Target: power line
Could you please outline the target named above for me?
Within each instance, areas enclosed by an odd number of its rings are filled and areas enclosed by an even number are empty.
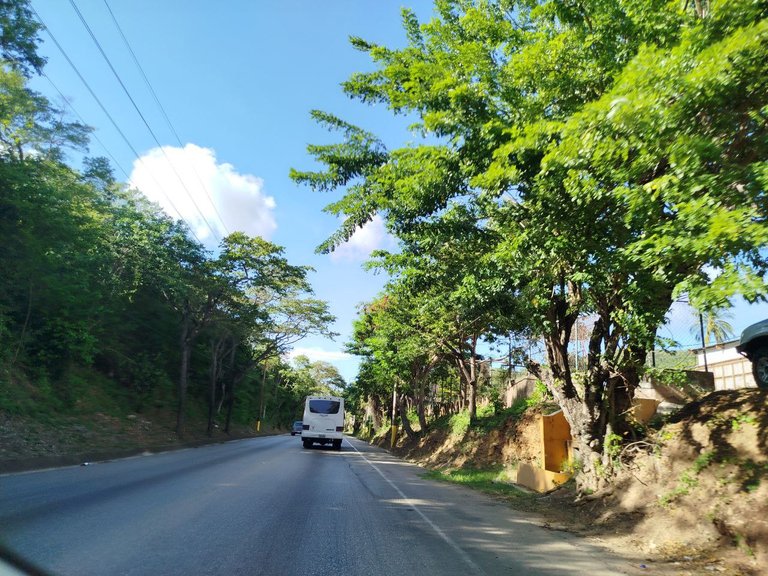
[[[147,129],[169,164],[174,173],[200,216],[214,237],[218,236],[217,232],[207,219],[192,195],[172,162],[143,114],[135,101],[98,40],[74,1],[75,0],[68,0],[107,63],[110,69],[125,93]]]
[[[61,97],[66,104],[84,125],[88,125],[86,121],[82,116],[48,75],[44,71],[42,74]],[[113,155],[103,142],[99,138],[95,132],[90,134],[101,146],[113,162],[125,176],[127,182],[130,178],[126,171]]]
[[[168,127],[174,136],[180,148],[184,146],[167,113],[160,101],[152,85],[122,29],[107,0],[103,1],[120,35],[136,66],[140,72],[147,87],[164,118]],[[229,231],[224,220],[217,207],[208,189],[193,164],[191,166],[199,184],[206,194],[217,216],[219,221],[228,235]]]
[[[50,37],[87,89],[123,140],[133,153],[139,162],[144,162],[136,149],[135,149],[119,126],[71,59],[42,18],[34,8],[30,6],[39,21]],[[183,216],[171,198],[165,191],[160,184],[155,178],[151,170],[147,171],[158,186],[158,188],[168,201],[181,220],[183,220]],[[197,241],[202,245],[203,243],[190,226],[190,231]]]

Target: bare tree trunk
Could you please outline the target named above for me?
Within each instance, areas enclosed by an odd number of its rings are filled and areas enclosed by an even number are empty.
[[[264,396],[265,392],[265,387],[267,372],[267,366],[265,358],[260,391],[260,399],[259,418],[259,422],[262,423],[265,417],[265,400]]]
[[[462,375],[463,370],[462,363],[458,358],[455,364],[457,364],[459,376],[457,388],[458,398],[458,411],[464,410],[467,406],[466,397],[467,399],[466,392],[465,379]]]
[[[421,433],[422,435],[426,433],[428,427],[426,418],[425,409],[425,395],[426,384],[423,378],[419,383],[418,388],[417,411]]]
[[[227,376],[233,374],[234,358],[236,350],[236,340],[231,336],[229,341],[230,347],[227,353],[229,357],[228,368],[228,373],[222,375],[219,380],[220,384],[220,391],[218,403],[216,410],[217,415],[220,414],[229,394],[229,390],[227,384],[227,378],[222,376]]]
[[[206,433],[208,437],[211,437],[213,433],[213,426],[216,398],[217,363],[218,357],[215,345],[212,344],[211,349],[211,363],[209,369],[209,403],[207,429]]]
[[[177,419],[176,432],[179,437],[183,437],[185,421],[186,397],[188,385],[188,374],[192,343],[187,336],[188,331],[185,326],[181,340],[181,360],[180,373],[178,387],[178,396]]]
[[[234,393],[236,384],[239,382],[234,370],[236,354],[236,345],[234,341],[230,352],[229,365],[229,373],[231,376],[231,381],[227,391],[226,404],[227,408],[224,431],[226,434],[230,434],[230,427],[233,404],[234,404]]]
[[[31,315],[32,303],[32,283],[30,279],[28,290],[27,308],[24,322],[17,346],[9,367],[9,377],[10,379],[10,374],[14,366],[23,347],[23,346]]]
[[[468,384],[469,402],[469,410],[470,420],[476,419],[477,413],[477,394],[478,372],[477,342],[479,337],[475,336],[474,335],[471,339],[469,366],[469,380]]]
[[[220,382],[220,392],[218,395],[218,403],[215,411],[217,415],[221,414],[221,411],[228,394],[228,390],[226,382],[223,378]]]
[[[182,324],[180,337],[181,361],[180,372],[178,386],[178,407],[176,431],[179,437],[183,437],[185,421],[186,399],[188,384],[188,379],[189,367],[193,344],[200,331],[201,327],[208,321],[204,318],[200,324],[196,325],[194,323],[191,306],[188,300],[182,305]],[[211,297],[206,308],[210,308]]]
[[[470,419],[475,419],[477,410],[477,358],[475,354],[475,346],[473,345],[470,352],[470,357],[468,361],[462,358],[456,360],[460,375],[460,386],[464,388],[464,393],[462,397],[461,409],[468,409],[470,417]]]
[[[375,394],[371,394],[368,398],[366,410],[366,417],[370,417],[374,430],[378,430],[382,427],[383,423],[381,404],[379,396]]]
[[[229,393],[228,398],[226,403],[227,409],[226,415],[224,432],[229,435],[230,431],[231,420],[235,398],[235,394],[236,386],[239,382],[240,379],[234,378],[231,383],[229,387]]]
[[[412,428],[409,420],[407,414],[407,408],[406,397],[403,393],[398,396],[398,410],[402,423],[403,428],[407,436],[411,440],[417,438],[417,436]]]
[[[214,421],[216,410],[216,402],[217,384],[220,379],[220,358],[222,349],[226,340],[221,338],[216,341],[211,343],[211,358],[210,371],[209,394],[209,408],[207,430],[207,434],[210,438],[213,435]]]

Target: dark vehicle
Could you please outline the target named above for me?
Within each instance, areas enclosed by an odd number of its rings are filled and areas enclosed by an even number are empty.
[[[294,421],[292,426],[291,435],[293,436],[297,434],[299,434],[300,435],[302,431],[303,425],[302,421]]]
[[[768,318],[747,327],[742,333],[739,344],[736,348],[738,352],[745,356],[752,362],[753,374],[757,386],[763,389],[768,389]]]

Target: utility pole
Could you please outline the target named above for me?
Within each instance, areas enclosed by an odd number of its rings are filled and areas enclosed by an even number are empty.
[[[700,329],[702,348],[703,358],[704,362],[705,372],[708,372],[708,367],[707,363],[706,350],[705,337],[703,317],[702,313],[699,313]]]
[[[395,382],[393,390],[392,408],[391,429],[391,434],[390,447],[394,448],[396,442],[397,430],[397,422],[396,418],[397,412],[397,385]]]

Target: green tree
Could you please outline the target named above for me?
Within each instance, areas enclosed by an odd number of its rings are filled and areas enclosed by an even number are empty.
[[[9,63],[13,68],[28,77],[34,72],[41,73],[46,60],[37,53],[38,33],[42,26],[33,18],[29,0],[1,0],[0,5],[0,52],[2,59]]]
[[[237,368],[232,366],[226,400],[227,410],[225,430],[228,431],[237,385],[258,365],[287,353],[294,344],[311,334],[335,336],[329,327],[335,318],[328,310],[328,303],[313,297],[311,287],[307,280],[308,267],[291,265],[283,255],[283,248],[259,238],[250,238],[241,233],[233,233],[222,241],[222,249],[216,265],[219,274],[228,281],[232,289],[220,304],[232,320],[228,321],[232,328],[229,332],[233,345],[242,348],[244,355]],[[263,377],[260,396],[263,404],[265,379]]]
[[[346,383],[336,367],[326,361],[311,361],[306,355],[300,355],[293,358],[294,384],[304,397],[308,395],[332,395],[337,396],[343,392],[346,387]]]
[[[766,196],[765,49],[766,9],[762,4],[710,2],[706,11],[693,6],[684,11],[664,1],[627,2],[596,0],[575,4],[544,0],[537,2],[483,2],[439,0],[436,17],[422,26],[408,10],[403,15],[409,46],[396,51],[353,38],[354,47],[369,53],[377,69],[354,75],[343,87],[349,96],[416,116],[415,131],[431,140],[388,152],[374,136],[324,115],[321,121],[343,131],[343,143],[309,149],[327,168],[324,172],[292,172],[295,179],[321,191],[346,185],[345,197],[326,208],[345,217],[341,230],[322,248],[334,247],[377,213],[385,215],[389,229],[403,240],[426,222],[437,226],[459,206],[472,226],[497,238],[484,267],[493,263],[517,300],[516,315],[524,314],[532,331],[545,337],[548,371],[529,366],[544,377],[570,423],[584,469],[580,480],[594,488],[611,462],[604,440],[607,436],[632,432],[623,419],[657,328],[675,295],[687,291],[695,301],[715,306],[739,291],[749,299],[765,297]],[[595,316],[584,372],[574,376],[568,362],[568,348],[575,322],[582,313]],[[705,272],[712,267],[721,272],[712,280]]]
[[[0,158],[11,161],[22,161],[30,154],[60,161],[65,148],[81,149],[85,147],[90,129],[80,123],[67,121],[62,111],[53,106],[46,98],[30,89],[26,78],[19,72],[0,63]]]
[[[428,379],[433,369],[445,359],[434,337],[424,330],[419,330],[413,308],[390,291],[378,299],[365,306],[360,317],[354,324],[353,340],[347,346],[348,351],[364,358],[365,369],[356,382],[356,393],[371,399],[376,408],[387,404],[395,391],[398,409],[404,429],[409,436],[415,436],[406,414],[406,404],[409,399],[415,404],[422,432],[427,430],[425,410],[428,391]]]

